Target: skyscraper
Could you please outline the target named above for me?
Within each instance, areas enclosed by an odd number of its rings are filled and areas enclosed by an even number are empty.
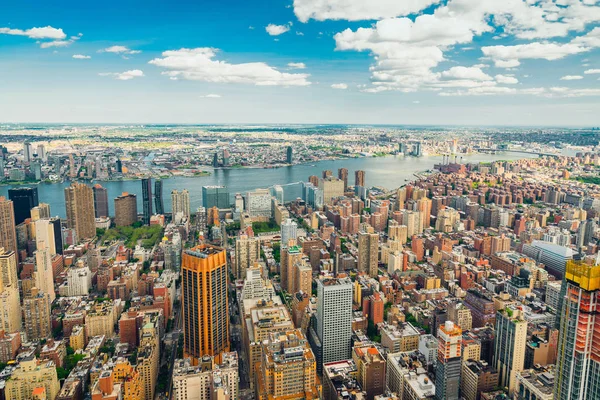
[[[209,209],[213,207],[222,208],[222,209],[230,207],[229,198],[229,193],[225,186],[202,186],[202,200],[204,208]]]
[[[444,325],[439,327],[438,334],[438,352],[435,376],[436,380],[435,385],[435,398],[438,400],[458,400],[460,384],[462,361],[462,330],[451,321],[446,321]]]
[[[317,280],[317,311],[314,325],[310,327],[311,342],[317,361],[317,368],[320,373],[324,363],[350,359],[351,355],[352,315],[353,286],[349,278],[333,279],[327,279]]]
[[[182,262],[182,301],[184,344],[184,357],[190,357],[195,366],[204,355],[214,356],[219,363],[222,353],[229,351],[229,324],[227,283],[228,279],[226,251],[220,248],[207,245],[202,245],[183,251]]]
[[[109,216],[108,200],[108,196],[107,189],[103,187],[99,184],[93,185],[93,190],[95,213],[95,218],[104,218]]]
[[[17,279],[17,257],[14,251],[6,251],[0,247],[0,328],[8,333],[19,332],[22,328],[22,316],[20,310],[20,298],[19,285]]]
[[[373,231],[373,228],[369,226],[367,230],[363,230],[358,233],[358,270],[366,272],[372,277],[377,277],[378,273],[378,262],[379,256],[378,252],[379,244],[379,235]]]
[[[260,239],[257,237],[249,237],[245,234],[241,234],[236,240],[235,245],[235,266],[234,273],[237,279],[244,279],[246,276],[246,270],[254,264],[260,257]]]
[[[17,244],[14,212],[13,205],[13,201],[9,200],[2,196],[0,196],[0,247],[6,249],[4,250],[17,252]]]
[[[174,221],[179,213],[189,220],[190,218],[190,196],[188,191],[185,189],[180,192],[176,190],[171,191],[172,203],[172,216]]]
[[[283,246],[288,246],[289,240],[292,239],[295,241],[297,237],[297,223],[291,219],[288,218],[282,223],[281,228],[281,242]]]
[[[55,250],[57,254],[63,254],[63,245],[62,232],[61,219],[57,217],[50,219],[50,223],[51,223],[53,227],[54,235]]]
[[[153,213],[152,208],[152,178],[145,178],[141,180],[142,184],[143,206],[143,225],[149,225],[150,221],[150,217],[151,217]]]
[[[293,160],[293,148],[290,146],[288,146],[286,152],[286,161],[288,164],[292,164]]]
[[[65,201],[67,220],[67,226],[75,230],[78,240],[92,238],[96,235],[95,224],[95,217],[94,197],[92,188],[82,183],[74,182],[70,186],[64,189],[65,195]]]
[[[319,394],[315,358],[313,353],[300,329],[283,332],[271,332],[263,342],[261,362],[256,368],[256,378],[257,384],[255,390],[257,400],[267,400],[302,399],[311,400],[320,398]]]
[[[30,188],[28,187],[23,187],[19,188],[12,188],[8,190],[9,199],[13,201],[14,209],[15,225],[18,225],[31,217],[30,210],[34,207],[38,206],[38,192],[37,187]]]
[[[137,199],[136,195],[124,192],[122,195],[114,199],[115,217],[114,221],[116,226],[129,226],[136,222],[137,222]]]
[[[344,191],[347,191],[348,185],[348,169],[344,168],[339,168],[338,171],[338,178],[344,182]]]
[[[600,307],[600,266],[597,259],[582,259],[577,255],[574,260],[567,261],[565,279],[562,286],[566,286],[566,296],[563,303],[558,342],[558,354],[554,400],[590,400],[600,398],[600,358],[597,350],[600,345],[600,338],[595,334],[600,328],[600,320],[596,312]]]
[[[509,395],[512,396],[516,385],[516,373],[524,370],[525,355],[525,351],[527,339],[527,322],[524,318],[521,309],[515,306],[510,306],[506,309],[497,312],[495,329],[496,333],[495,339],[493,365],[497,370],[499,374],[499,382],[500,386],[508,388]]]
[[[162,215],[166,212],[164,211],[163,192],[163,183],[161,179],[157,179],[155,182],[154,193],[154,198],[156,213],[160,215]]]
[[[28,163],[32,160],[33,156],[32,146],[30,142],[29,141],[25,141],[23,145],[23,159],[24,163]]]
[[[355,186],[365,187],[365,177],[366,175],[365,171],[361,170],[357,170],[356,172],[355,170]]]

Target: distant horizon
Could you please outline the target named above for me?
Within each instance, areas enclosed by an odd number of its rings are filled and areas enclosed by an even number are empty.
[[[458,128],[462,127],[467,128],[549,128],[558,129],[562,128],[575,129],[600,129],[600,120],[597,126],[593,125],[540,125],[534,124],[530,125],[522,124],[509,125],[491,124],[430,124],[408,123],[385,123],[380,124],[372,123],[329,123],[289,122],[285,123],[275,122],[233,122],[197,123],[157,122],[38,122],[8,122],[0,121],[0,126],[5,125],[30,125],[53,126],[84,125],[82,126],[124,126],[128,125],[135,126],[226,126],[246,126],[250,127],[261,126],[280,126],[284,127],[289,126],[334,126],[363,127],[430,127],[445,128],[447,127]]]

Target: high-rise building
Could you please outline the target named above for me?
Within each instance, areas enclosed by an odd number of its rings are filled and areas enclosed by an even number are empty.
[[[172,217],[174,221],[180,215],[184,217],[189,221],[190,217],[190,197],[189,193],[187,189],[183,189],[182,191],[174,190],[171,192],[172,202]]]
[[[249,267],[253,266],[254,262],[260,259],[260,239],[257,237],[250,237],[246,234],[242,234],[236,239],[235,246],[235,268],[234,272],[237,279],[245,279],[246,275],[246,271]]]
[[[294,240],[295,244],[297,237],[297,225],[296,221],[288,218],[282,223],[281,228],[281,241],[282,245],[287,246],[290,239]]]
[[[358,270],[366,272],[372,277],[377,277],[378,273],[379,247],[379,235],[373,232],[373,228],[368,226],[368,229],[358,232]]]
[[[451,321],[447,321],[438,329],[438,353],[435,376],[436,377],[435,388],[435,398],[438,400],[459,400],[459,394],[462,363],[462,330]]]
[[[145,178],[141,180],[142,185],[143,205],[143,219],[142,221],[144,225],[149,225],[150,221],[150,217],[153,215],[152,204],[152,178]]]
[[[600,338],[595,334],[600,328],[600,321],[596,311],[600,309],[600,265],[597,260],[576,256],[575,259],[567,262],[565,278],[563,284],[566,288],[562,307],[558,343],[558,354],[554,400],[590,400],[600,398],[600,358],[597,350],[600,346]]]
[[[114,221],[116,226],[129,226],[137,222],[137,197],[135,194],[131,194],[124,192],[122,195],[114,199],[115,217]]]
[[[351,352],[352,318],[353,284],[349,278],[327,279],[317,280],[317,312],[309,331],[311,345],[317,359],[317,368],[320,373],[324,364],[331,362],[349,359]]]
[[[21,309],[20,300],[19,286],[17,279],[17,259],[15,251],[10,251],[0,248],[0,330],[10,333],[19,332],[22,328],[21,312],[14,312]]]
[[[198,400],[202,399],[229,400],[239,399],[239,364],[237,352],[231,352],[229,353],[224,353],[221,364],[215,363],[213,357],[204,357],[199,366],[192,366],[189,359],[176,360],[173,370],[173,400]]]
[[[245,199],[245,204],[247,213],[252,217],[271,217],[272,213],[272,208],[271,195],[269,189],[254,189],[256,190],[247,192]]]
[[[50,223],[52,224],[54,235],[55,253],[63,255],[63,243],[62,232],[61,219],[57,217],[55,217],[50,219]]]
[[[386,360],[377,347],[371,343],[356,343],[352,350],[352,357],[357,367],[357,379],[363,389],[366,393],[366,400],[372,400],[377,396],[384,394],[386,387]]]
[[[27,219],[31,217],[31,209],[39,205],[38,198],[38,192],[37,187],[30,188],[28,187],[21,187],[19,188],[12,188],[8,190],[9,199],[13,201],[14,209],[15,225],[19,225]]]
[[[333,200],[344,195],[344,182],[341,180],[330,176],[323,179],[319,179],[318,184],[319,189],[323,192],[323,200],[325,204],[332,204]]]
[[[50,212],[50,205],[46,203],[41,203],[37,206],[32,208],[31,211],[31,218],[34,222],[40,219],[49,218],[51,217]]]
[[[301,246],[284,246],[281,252],[280,263],[280,274],[281,276],[280,281],[282,288],[289,293],[293,293],[296,286],[294,270],[295,264],[301,261],[304,256]]]
[[[51,310],[51,303],[48,294],[41,292],[36,288],[32,288],[30,295],[23,299],[23,313],[25,324],[25,330],[28,340],[40,340],[50,338],[52,334],[50,314]]]
[[[361,170],[356,170],[355,173],[355,186],[365,187],[365,181],[366,175],[365,171]]]
[[[228,277],[226,255],[226,250],[208,245],[201,245],[183,252],[182,261],[182,300],[184,347],[184,355],[191,358],[193,364],[197,365],[200,359],[205,355],[214,356],[220,363],[222,352],[229,352],[229,344]]]
[[[202,198],[203,206],[207,209],[214,207],[225,209],[230,207],[229,196],[229,192],[225,186],[202,186]]]
[[[320,390],[316,372],[316,366],[315,357],[306,339],[300,329],[279,333],[271,333],[262,345],[263,353],[261,364],[257,364],[255,373],[256,377],[255,398],[259,400],[273,400],[296,399],[316,400],[320,398]]]
[[[344,168],[339,168],[338,171],[338,178],[344,182],[344,191],[347,191],[348,187],[348,169]]]
[[[293,160],[293,148],[290,146],[288,146],[286,150],[286,160],[287,164],[292,164]]]
[[[33,151],[31,143],[29,141],[25,141],[23,144],[23,162],[25,163],[29,163],[33,158]]]
[[[20,359],[18,364],[15,368],[10,377],[6,382],[4,393],[6,399],[17,400],[40,399],[55,400],[60,389],[60,384],[57,375],[57,370],[54,361],[50,360],[38,360],[32,352]]]
[[[15,226],[14,205],[13,201],[7,200],[4,196],[0,196],[0,247],[1,247],[8,251],[17,251],[17,239]]]
[[[280,185],[274,185],[271,189],[272,195],[277,201],[278,205],[283,205],[285,201],[284,196],[284,190],[282,186]]]
[[[68,228],[75,229],[78,239],[87,239],[92,238],[96,235],[95,220],[95,216],[94,197],[92,188],[82,183],[74,182],[70,186],[64,189],[65,195],[65,202]]]
[[[524,369],[526,342],[527,344],[527,323],[520,308],[515,306],[510,306],[505,309],[499,310],[497,314],[495,327],[496,333],[495,339],[493,365],[499,373],[499,382],[500,386],[508,388],[509,395],[512,396],[516,385],[516,374]]]
[[[155,205],[156,213],[160,215],[164,215],[165,211],[164,209],[163,192],[163,183],[161,179],[157,179],[155,182],[154,191],[154,201]]]
[[[95,184],[93,187],[93,193],[95,212],[95,218],[105,218],[109,216],[108,198],[108,194],[107,189],[103,187],[99,184]]]

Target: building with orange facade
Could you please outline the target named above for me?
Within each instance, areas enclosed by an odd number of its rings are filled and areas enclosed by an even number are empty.
[[[216,362],[221,363],[220,353],[229,352],[229,323],[227,285],[228,281],[226,255],[226,251],[220,248],[204,244],[182,252],[182,308],[184,340],[184,356],[191,358],[193,365],[197,365],[199,360],[206,355],[215,357]]]

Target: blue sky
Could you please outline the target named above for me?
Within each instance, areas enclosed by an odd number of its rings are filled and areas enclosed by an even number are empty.
[[[600,125],[600,2],[593,0],[338,0],[189,1],[108,1],[98,2],[7,1],[0,7],[0,122],[263,123],[343,123],[499,125]]]

